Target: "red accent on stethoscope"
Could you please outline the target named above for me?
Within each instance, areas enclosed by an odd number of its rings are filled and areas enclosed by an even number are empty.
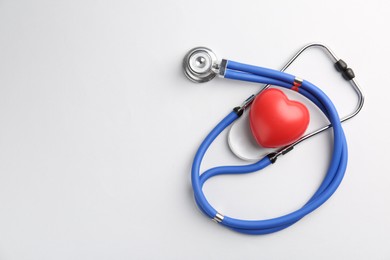
[[[299,139],[305,132],[309,124],[310,118],[309,112],[305,105],[297,101],[290,100],[281,90],[272,88],[265,90],[255,98],[252,104],[249,116],[250,118],[250,128],[255,139],[260,146],[267,148],[274,148],[288,145]]]
[[[298,92],[299,90],[299,88],[302,84],[302,80],[298,78],[296,78],[291,89],[292,90]]]

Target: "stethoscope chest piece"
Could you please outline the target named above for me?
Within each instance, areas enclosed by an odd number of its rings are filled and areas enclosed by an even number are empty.
[[[183,67],[185,74],[187,78],[194,82],[199,83],[205,82],[209,81],[215,77],[217,73],[216,70],[216,66],[218,66],[217,59],[216,55],[209,48],[203,47],[197,47],[190,50],[185,56],[183,62]]]

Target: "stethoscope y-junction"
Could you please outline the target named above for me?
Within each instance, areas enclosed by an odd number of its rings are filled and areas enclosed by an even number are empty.
[[[252,95],[239,106],[234,108],[225,118],[214,127],[201,144],[195,156],[192,167],[191,179],[195,200],[200,210],[207,216],[216,222],[238,232],[249,234],[265,234],[275,232],[288,227],[319,207],[335,192],[342,180],[347,166],[348,151],[345,136],[341,123],[357,115],[363,106],[364,98],[353,71],[343,60],[337,58],[333,51],[323,44],[315,43],[304,46],[294,55],[280,71],[236,62],[224,59],[218,61],[216,56],[210,49],[203,47],[194,48],[188,52],[183,61],[183,68],[186,76],[194,82],[200,83],[209,81],[218,75],[224,78],[266,84],[259,93]],[[333,144],[331,161],[325,177],[315,193],[302,207],[286,215],[271,219],[261,220],[243,220],[226,216],[216,210],[207,200],[202,189],[205,182],[212,177],[225,174],[243,174],[258,171],[276,162],[278,157],[289,152],[298,144],[330,128],[333,132]],[[312,47],[320,48],[326,52],[333,62],[335,67],[352,86],[358,96],[358,103],[354,111],[341,119],[333,103],[323,91],[308,81],[284,72],[304,51]],[[250,107],[249,114],[251,131],[257,143],[261,146],[274,149],[274,151],[255,162],[247,165],[214,167],[201,173],[200,168],[204,155],[217,136],[241,116]],[[297,101],[288,99],[282,91],[271,87],[275,86],[296,91],[316,105],[328,119],[330,124],[305,135],[309,121],[309,114],[305,105]]]

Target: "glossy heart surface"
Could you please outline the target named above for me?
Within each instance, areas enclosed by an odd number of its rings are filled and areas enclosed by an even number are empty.
[[[306,106],[298,101],[290,100],[281,90],[272,88],[265,90],[256,97],[252,104],[249,116],[250,118],[250,128],[255,139],[260,146],[267,148],[274,148],[287,145],[297,140],[303,135],[307,128],[310,120],[309,112]]]

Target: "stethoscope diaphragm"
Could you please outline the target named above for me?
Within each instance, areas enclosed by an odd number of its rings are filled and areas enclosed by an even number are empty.
[[[183,67],[185,74],[187,78],[194,82],[199,83],[207,82],[214,78],[217,74],[215,65],[216,66],[218,65],[216,56],[212,50],[208,48],[204,47],[197,47],[190,50],[185,56],[183,62]]]

